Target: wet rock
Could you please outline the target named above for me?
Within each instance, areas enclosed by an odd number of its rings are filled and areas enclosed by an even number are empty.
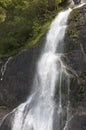
[[[76,108],[81,105],[82,106],[84,107],[86,103],[86,5],[83,6],[83,7],[76,9],[74,9],[71,13],[69,17],[68,26],[68,27],[65,38],[65,42],[66,46],[65,49],[65,53],[68,58],[68,63],[69,69],[70,67],[77,76],[75,78],[78,80],[72,80],[71,83],[71,94],[70,98],[72,102],[73,107],[76,106]]]
[[[0,123],[2,119],[7,113],[8,113],[12,110],[8,108],[4,108],[6,109],[0,109]]]
[[[0,126],[0,130],[11,130],[12,129],[11,126],[12,128],[12,123],[14,115],[15,114],[11,113],[10,114],[6,116],[4,120],[1,122]],[[2,124],[2,122],[3,122],[3,123]]]
[[[74,116],[70,122],[69,130],[86,130],[86,115],[83,115],[79,116],[81,115],[77,115],[75,116]]]
[[[83,7],[76,9],[74,9],[71,13],[69,17],[68,26],[66,33],[65,40],[65,45],[66,43],[65,50],[65,54],[68,58],[67,64],[68,64],[69,69],[71,69],[73,78],[72,76],[71,78],[70,87],[70,97],[71,105],[73,112],[73,118],[69,122],[68,129],[71,130],[86,130],[86,96],[86,5],[83,6]],[[81,1],[74,0],[75,4],[78,4],[76,3]],[[79,108],[83,108],[81,109],[79,111]]]

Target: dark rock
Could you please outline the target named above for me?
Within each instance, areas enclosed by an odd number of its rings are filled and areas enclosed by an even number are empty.
[[[13,109],[5,108],[6,109],[2,109],[4,108],[0,109],[0,123],[2,119],[2,118]]]
[[[0,130],[11,130],[12,129],[11,126],[12,128],[12,123],[14,116],[13,112],[12,114],[11,112],[10,114],[6,116],[4,120],[2,121],[0,126]]]
[[[68,26],[65,38],[65,45],[66,43],[65,49],[65,53],[68,58],[68,59],[67,63],[69,68],[71,69],[73,77],[71,78],[70,87],[71,91],[70,92],[70,97],[71,105],[73,112],[73,116],[74,116],[69,123],[68,128],[70,130],[86,130],[86,110],[85,112],[86,106],[86,5],[83,6],[83,7],[76,9],[74,9],[71,13],[69,17]],[[82,107],[82,108],[79,112],[79,108]]]
[[[68,58],[67,64],[70,70],[71,68],[72,74],[70,85],[70,97],[71,105],[73,112],[73,117],[68,123],[68,129],[71,130],[86,130],[86,97],[86,3],[83,7],[76,9],[74,9],[71,13],[69,17],[68,26],[65,37],[65,44],[66,44],[64,52],[65,52],[65,54]],[[80,106],[82,109],[79,111]]]
[[[75,5],[80,4],[81,0],[73,0]]]
[[[86,102],[86,5],[83,6],[83,7],[75,9],[72,11],[69,17],[68,27],[65,38],[66,47],[65,48],[65,52],[69,60],[68,59],[68,64],[69,68],[70,68],[74,71],[72,72],[76,75],[76,79],[78,80],[72,80],[71,83],[71,94],[70,98],[72,102],[73,107],[74,107],[74,103],[76,107],[80,105],[81,105],[85,106]]]
[[[73,117],[69,124],[69,130],[86,130],[86,115],[77,115]]]
[[[45,37],[43,37],[41,41],[32,48],[31,48],[28,50],[24,51],[11,59],[8,63],[7,66],[6,70],[3,76],[3,78],[4,79],[0,80],[0,103],[1,107],[3,105],[10,107],[14,107],[13,108],[20,104],[21,103],[25,101],[29,94],[30,94],[33,81],[35,75],[36,67],[36,63],[39,57],[41,52],[41,48],[43,48],[45,42],[43,41],[45,41]],[[5,61],[7,60],[1,62],[0,67],[7,62]],[[1,77],[2,79],[2,76]]]

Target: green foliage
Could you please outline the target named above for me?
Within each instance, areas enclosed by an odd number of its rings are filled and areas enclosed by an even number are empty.
[[[57,0],[58,3],[61,3],[65,1],[66,0]]]
[[[58,9],[56,8],[59,4],[60,3],[64,1],[65,0],[0,0],[0,57],[3,57],[9,54],[14,54],[28,43],[29,45],[32,39],[33,41],[38,35],[42,36],[43,34],[42,30],[42,26],[43,26],[48,22],[52,20],[52,19],[55,15],[59,9],[59,6]],[[42,33],[41,35],[39,34]]]

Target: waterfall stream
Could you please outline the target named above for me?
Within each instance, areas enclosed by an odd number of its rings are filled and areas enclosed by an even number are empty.
[[[32,89],[32,94],[30,95],[25,103],[23,103],[15,109],[13,110],[14,114],[14,118],[12,122],[12,129],[10,130],[62,130],[62,129],[66,130],[68,120],[70,120],[70,116],[69,109],[70,105],[69,98],[69,76],[66,70],[66,68],[61,59],[62,55],[63,55],[64,45],[64,39],[65,33],[67,26],[67,20],[69,15],[71,11],[71,9],[69,9],[67,10],[62,12],[58,14],[52,23],[46,37],[46,41],[44,49],[43,49],[40,57],[37,64],[37,68],[33,84]],[[67,92],[66,111],[66,117],[64,117],[63,103],[62,92],[62,87],[66,87],[65,86],[64,84],[66,84]],[[55,100],[55,95],[57,95],[57,100]],[[62,80],[65,80],[66,83],[63,83]],[[57,89],[57,93],[56,91]],[[65,122],[64,120],[65,118]]]
[[[62,105],[62,94],[61,90],[62,82],[62,78],[63,72],[67,79],[65,80],[68,80],[68,76],[66,70],[66,69],[62,61],[61,62],[61,57],[63,49],[64,38],[67,25],[67,21],[69,13],[70,13],[71,9],[67,9],[69,10],[60,13],[55,19],[52,23],[49,31],[46,38],[46,41],[44,49],[37,64],[37,69],[33,85],[32,95],[28,98],[26,102],[20,105],[15,111],[15,115],[12,127],[12,130],[53,130],[57,129],[60,130],[61,128],[60,123],[61,125],[61,114],[63,110]],[[59,97],[57,104],[56,104],[54,100],[55,92],[55,91],[56,83],[59,91],[58,95]],[[54,115],[55,113],[53,112],[56,112],[57,117],[57,126],[58,127],[54,128],[53,124]],[[58,109],[55,111],[55,106]]]

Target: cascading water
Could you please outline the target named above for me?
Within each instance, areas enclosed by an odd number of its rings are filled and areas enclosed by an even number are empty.
[[[32,94],[27,100],[26,102],[22,104],[13,111],[14,113],[14,118],[12,122],[12,130],[57,130],[66,129],[64,123],[62,123],[63,112],[62,99],[62,80],[63,78],[67,80],[66,85],[69,86],[69,77],[65,67],[61,59],[62,54],[63,50],[63,46],[65,33],[67,25],[67,20],[69,15],[71,11],[71,9],[67,9],[69,10],[60,13],[55,19],[51,25],[51,26],[46,38],[46,43],[39,60],[37,64],[37,69],[33,85]],[[69,119],[69,112],[68,114],[69,108],[69,99],[68,97],[67,106],[67,114],[66,123]],[[58,98],[56,102],[55,100],[55,91],[57,87],[58,93]],[[68,96],[69,94],[69,89],[68,91]]]

